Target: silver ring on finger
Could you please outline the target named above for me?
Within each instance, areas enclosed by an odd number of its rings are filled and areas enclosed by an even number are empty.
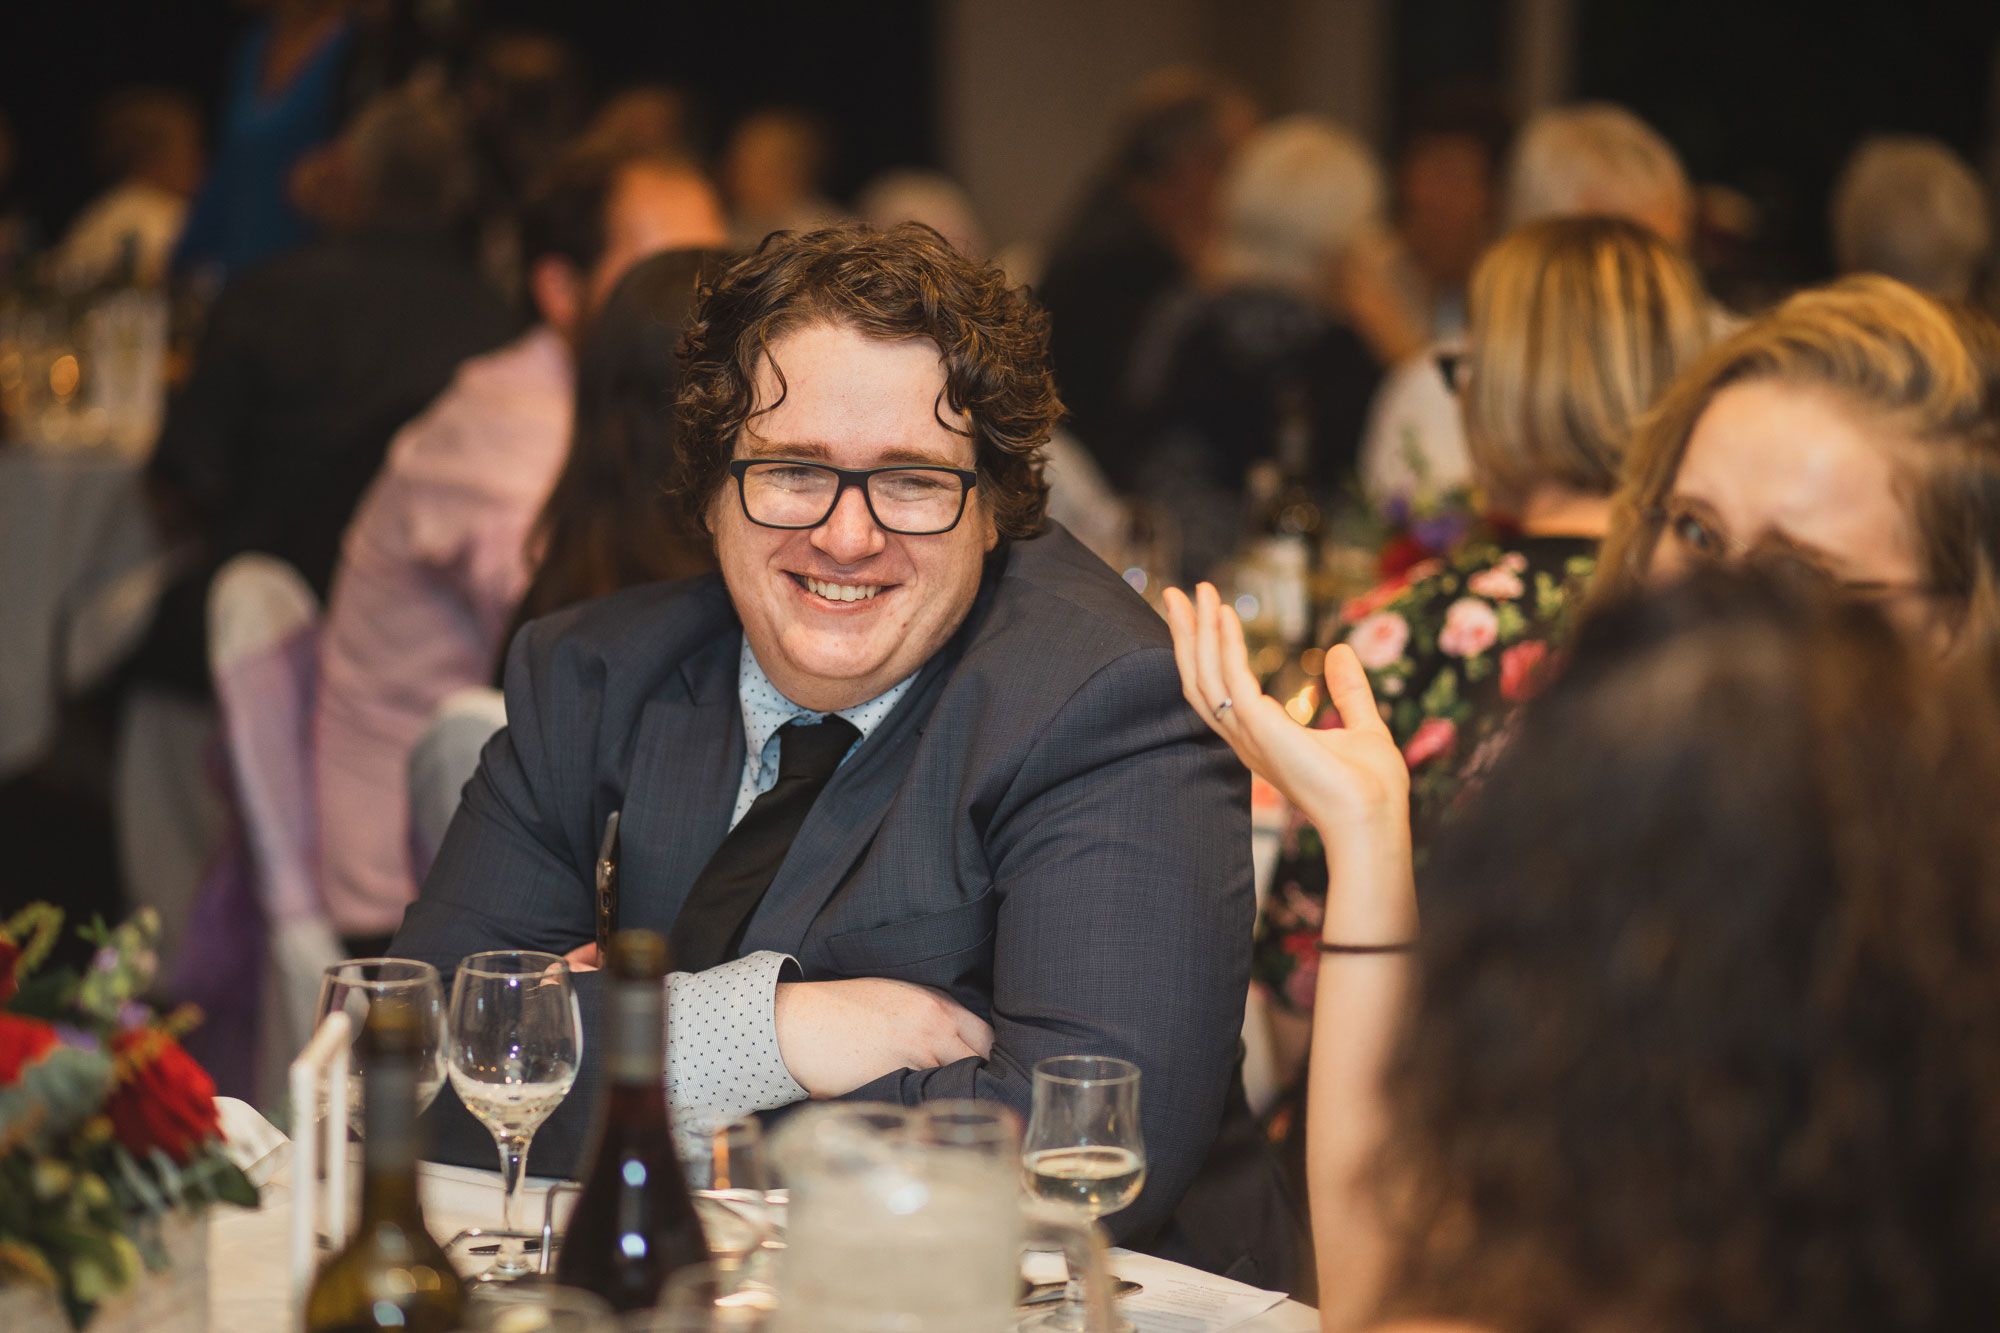
[[[1213,709],[1213,717],[1216,721],[1220,721],[1225,711],[1233,707],[1233,699],[1226,697]]]

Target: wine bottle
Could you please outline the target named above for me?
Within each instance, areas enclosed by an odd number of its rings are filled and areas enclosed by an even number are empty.
[[[653,931],[627,930],[613,936],[607,966],[610,990],[607,1006],[608,1033],[599,1048],[608,1052],[607,1084],[579,1197],[569,1221],[556,1269],[558,1283],[592,1290],[621,1312],[653,1307],[664,1281],[680,1268],[710,1258],[702,1227],[677,1154],[665,1093],[665,1069],[667,944]]]
[[[364,1174],[359,1227],[350,1241],[320,1269],[306,1297],[306,1333],[347,1333],[394,1328],[420,1333],[442,1333],[459,1328],[464,1311],[464,1290],[452,1265],[425,1225],[417,1181],[417,1105],[421,1047],[418,1010],[403,1001],[387,997],[372,1005],[362,1037],[364,1125]]]

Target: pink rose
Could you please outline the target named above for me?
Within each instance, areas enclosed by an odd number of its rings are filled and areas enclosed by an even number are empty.
[[[1525,587],[1518,575],[1503,565],[1497,565],[1472,575],[1467,581],[1467,589],[1476,595],[1496,601],[1512,600],[1521,597],[1525,591]]]
[[[1541,640],[1527,640],[1514,645],[1502,652],[1500,660],[1500,690],[1502,699],[1512,704],[1524,700],[1532,694],[1537,681],[1537,672],[1547,655],[1547,643]]]
[[[1364,618],[1348,633],[1347,642],[1354,649],[1362,667],[1368,670],[1379,670],[1396,662],[1403,654],[1410,635],[1409,623],[1401,614],[1389,611],[1379,611]]]
[[[1430,760],[1451,751],[1456,739],[1456,724],[1450,720],[1442,718],[1428,718],[1421,724],[1404,749],[1404,757],[1409,767],[1413,769]]]
[[[1527,558],[1523,553],[1516,551],[1505,554],[1499,562],[1500,566],[1517,574],[1525,572],[1528,566]]]
[[[1463,658],[1475,656],[1492,647],[1498,636],[1497,616],[1491,604],[1477,598],[1465,597],[1454,602],[1447,610],[1444,625],[1438,637],[1439,648],[1445,653]]]

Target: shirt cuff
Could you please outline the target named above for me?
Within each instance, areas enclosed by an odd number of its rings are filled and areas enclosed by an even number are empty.
[[[793,1079],[781,1057],[775,1024],[775,989],[783,969],[795,961],[783,953],[763,951],[696,973],[672,973],[668,979],[667,1091],[677,1125],[698,1132],[745,1114],[782,1107],[807,1098],[809,1093]]]

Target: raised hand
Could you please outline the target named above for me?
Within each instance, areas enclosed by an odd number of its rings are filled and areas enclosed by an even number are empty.
[[[1317,730],[1296,724],[1277,701],[1263,693],[1250,667],[1241,621],[1210,584],[1201,583],[1192,602],[1179,589],[1169,589],[1164,596],[1185,698],[1251,769],[1275,786],[1328,837],[1379,830],[1387,818],[1407,820],[1409,770],[1379,713],[1366,676],[1351,648],[1343,644],[1326,653],[1324,682],[1341,727]]]

